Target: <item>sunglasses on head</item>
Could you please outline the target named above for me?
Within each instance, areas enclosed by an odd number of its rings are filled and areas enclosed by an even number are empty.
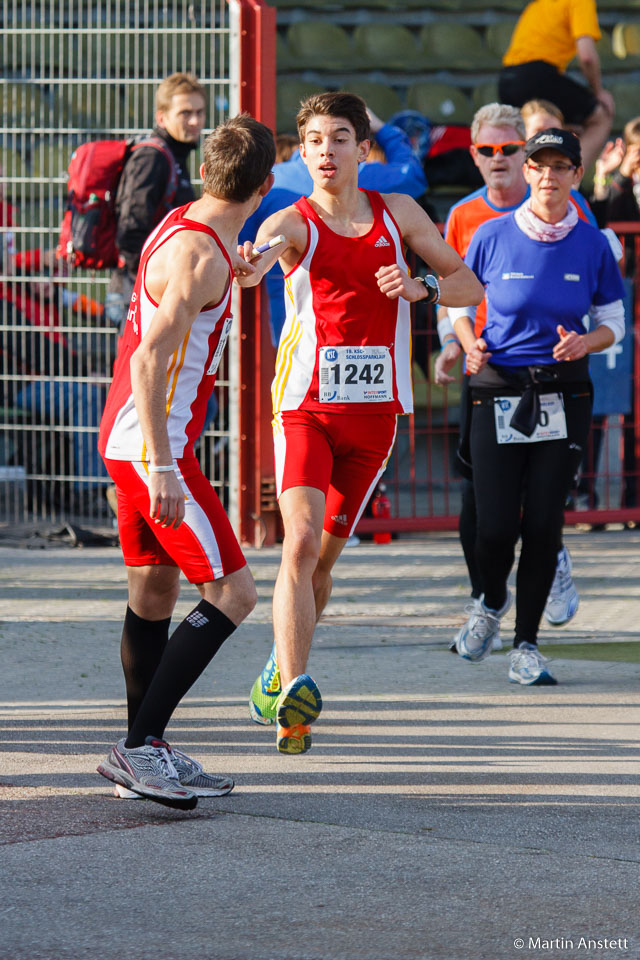
[[[499,152],[506,156],[511,156],[518,152],[524,145],[526,141],[518,141],[499,144],[475,144],[476,149],[482,156],[491,157]]]

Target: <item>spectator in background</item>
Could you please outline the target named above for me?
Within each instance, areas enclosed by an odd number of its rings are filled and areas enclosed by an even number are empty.
[[[385,123],[367,108],[372,132],[375,136],[377,145],[383,152],[384,159],[361,163],[359,168],[358,187],[387,192],[405,193],[416,199],[426,191],[427,183],[421,163],[414,155],[408,138],[404,132],[391,124]],[[264,199],[255,214],[246,222],[239,241],[254,239],[261,224],[272,214],[292,204],[301,197],[310,194],[313,188],[313,182],[299,150],[295,148],[287,161],[276,163],[274,170],[274,186]],[[282,271],[277,263],[265,278],[270,308],[270,320],[273,343],[277,345],[285,318]],[[282,140],[281,150],[286,149],[290,142],[291,135],[284,135],[275,139]],[[295,138],[296,148],[300,142]]]
[[[602,214],[604,222],[615,221],[640,221],[640,116],[628,121],[624,128],[623,137],[607,144],[596,163],[593,196],[596,206]]]
[[[298,151],[299,143],[297,135],[285,133],[276,135],[276,163],[280,163],[289,161],[294,153]]]
[[[204,89],[195,76],[189,73],[175,73],[164,80],[155,92],[156,111],[153,137],[161,140],[165,149],[159,149],[150,143],[141,146],[132,152],[124,168],[119,184],[116,198],[117,240],[120,256],[118,267],[113,271],[107,292],[106,305],[107,320],[120,328],[126,316],[144,243],[151,231],[168,211],[163,204],[171,177],[177,181],[170,206],[176,207],[192,201],[195,197],[187,166],[189,154],[197,148],[206,117],[206,95]]]
[[[3,405],[13,411],[12,415],[28,414],[33,427],[39,426],[43,436],[37,444],[23,445],[12,453],[13,460],[34,473],[49,473],[53,464],[57,474],[65,460],[62,452],[54,449],[54,444],[62,435],[51,430],[55,426],[68,426],[70,435],[72,458],[66,469],[76,477],[75,486],[88,491],[93,484],[90,478],[107,476],[97,450],[97,429],[104,400],[104,391],[99,383],[75,379],[89,375],[88,358],[81,352],[75,350],[67,335],[61,331],[61,309],[80,312],[85,317],[102,311],[102,306],[82,295],[72,293],[48,279],[59,265],[54,250],[44,251],[39,249],[16,251],[12,227],[15,221],[15,209],[0,196],[1,206],[0,226],[4,227],[2,251],[2,271],[14,279],[0,282],[1,319],[0,346],[3,373],[10,376],[21,375],[22,379],[5,381],[0,392]],[[11,329],[16,326],[27,329]]]
[[[640,117],[635,117],[624,126],[623,137],[607,143],[596,163],[593,194],[590,200],[601,227],[610,222],[632,222],[640,220]],[[621,507],[635,507],[638,502],[638,466],[636,458],[635,415],[631,412],[623,415],[623,486],[621,500]],[[628,283],[634,278],[636,269],[635,243],[625,243],[622,269]],[[589,474],[593,472],[599,458],[602,432],[594,432],[594,440]],[[592,482],[581,482],[578,492],[587,494],[591,505],[596,497]]]
[[[551,101],[543,99],[533,99],[526,102],[521,108],[520,112],[525,125],[527,139],[541,131],[553,127],[565,127],[564,115],[561,110]]]
[[[584,167],[589,168],[595,161],[610,131],[616,105],[611,94],[602,87],[601,69],[596,43],[601,37],[595,0],[532,0],[523,11],[514,30],[509,47],[503,59],[503,68],[499,76],[499,100],[520,107],[532,98],[544,98],[557,104],[569,126],[579,128]],[[588,84],[588,88],[566,76],[565,69],[576,54],[582,72]]]
[[[92,490],[94,479],[107,476],[97,448],[97,430],[106,394],[105,388],[96,380],[91,380],[91,359],[83,350],[75,350],[68,336],[56,329],[61,323],[60,311],[78,312],[86,318],[98,316],[103,307],[83,295],[67,291],[58,283],[41,279],[27,283],[3,284],[3,294],[19,311],[18,321],[40,329],[30,333],[16,334],[13,346],[17,349],[24,373],[37,378],[18,385],[14,400],[15,408],[28,412],[34,425],[39,422],[44,430],[54,425],[68,426],[71,440],[72,459],[66,468],[75,478],[74,485],[77,490]],[[12,267],[15,277],[44,274],[56,266],[55,250],[41,251],[36,249],[14,254]],[[37,472],[47,472],[47,463],[58,464],[55,472],[61,472],[61,459],[51,451],[51,442],[59,435],[54,433],[38,456],[46,455],[45,459],[30,465]],[[101,493],[97,494],[96,503],[100,503]]]

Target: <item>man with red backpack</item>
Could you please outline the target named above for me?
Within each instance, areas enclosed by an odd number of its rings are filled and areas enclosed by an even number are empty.
[[[151,231],[169,210],[196,199],[187,167],[189,153],[197,148],[206,117],[206,96],[204,88],[192,73],[173,73],[158,86],[155,98],[156,107],[155,124],[152,137],[135,146],[125,164],[117,189],[115,208],[117,223],[116,241],[119,252],[118,265],[113,271],[107,292],[106,315],[113,324],[120,327],[125,319],[136,276],[143,245]]]

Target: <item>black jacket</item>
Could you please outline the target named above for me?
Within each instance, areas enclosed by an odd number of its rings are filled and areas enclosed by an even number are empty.
[[[167,159],[161,151],[151,146],[141,146],[132,153],[124,168],[120,181],[116,198],[117,236],[118,247],[131,281],[135,280],[142,248],[146,239],[158,221],[157,214],[166,190],[171,171]],[[153,134],[165,141],[176,160],[179,180],[176,194],[172,206],[177,207],[194,200],[195,196],[190,180],[187,166],[188,154],[195,148],[195,144],[176,141],[162,128],[154,128]]]

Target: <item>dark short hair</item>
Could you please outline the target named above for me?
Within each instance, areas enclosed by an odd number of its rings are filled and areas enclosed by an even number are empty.
[[[304,142],[305,133],[308,122],[314,116],[321,116],[340,117],[348,120],[354,129],[357,143],[371,138],[370,125],[365,102],[360,96],[345,92],[327,92],[314,95],[303,101],[297,116],[297,124],[300,143]]]
[[[273,133],[269,128],[245,112],[222,123],[204,140],[204,191],[218,198],[233,202],[246,202],[266,180],[275,162],[275,143]]]

